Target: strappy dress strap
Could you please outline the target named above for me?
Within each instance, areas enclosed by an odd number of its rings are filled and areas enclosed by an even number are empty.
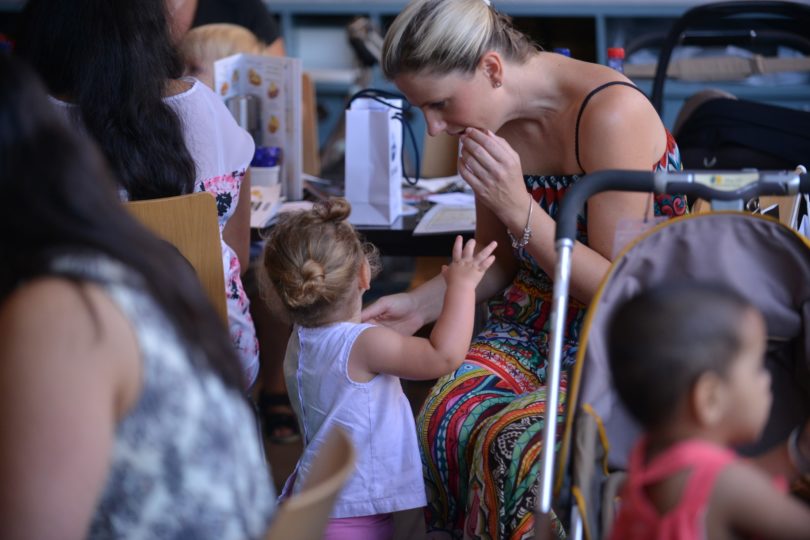
[[[636,86],[630,83],[622,81],[612,81],[601,85],[591,91],[585,98],[582,103],[577,116],[575,131],[575,155],[577,163],[584,174],[586,172],[580,161],[579,148],[579,128],[582,115],[587,104],[593,96],[605,88],[616,85],[628,86],[637,90],[647,97],[642,90]]]

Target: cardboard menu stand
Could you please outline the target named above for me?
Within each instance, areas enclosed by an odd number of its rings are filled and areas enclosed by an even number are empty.
[[[303,196],[302,171],[302,71],[300,59],[246,54],[238,54],[216,61],[214,65],[214,75],[215,91],[225,100],[248,96],[257,104],[251,113],[259,116],[259,122],[243,119],[248,125],[256,125],[256,129],[251,130],[257,146],[276,146],[282,149],[281,177],[282,195],[288,200],[301,200]]]

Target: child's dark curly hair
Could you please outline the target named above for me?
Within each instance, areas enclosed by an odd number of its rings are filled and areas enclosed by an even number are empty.
[[[688,394],[692,386],[703,373],[711,371],[724,375],[741,349],[740,321],[748,310],[755,309],[749,301],[726,287],[716,284],[683,283],[650,289],[632,298],[617,308],[612,315],[608,331],[608,349],[613,382],[619,396],[631,415],[647,429],[658,426],[667,421],[681,399]]]

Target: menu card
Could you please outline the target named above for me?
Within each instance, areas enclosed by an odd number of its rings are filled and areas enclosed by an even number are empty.
[[[238,54],[216,61],[214,65],[214,75],[215,91],[226,101],[237,96],[253,96],[258,104],[256,112],[260,118],[253,134],[257,146],[276,146],[282,148],[282,162],[281,179],[283,186],[283,195],[289,200],[299,200],[303,197],[302,174],[302,73],[301,60],[296,58],[243,54]]]

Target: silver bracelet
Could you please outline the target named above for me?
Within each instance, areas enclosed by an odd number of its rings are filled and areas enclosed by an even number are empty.
[[[530,204],[526,224],[523,230],[521,238],[517,239],[507,227],[507,233],[513,248],[517,249],[525,247],[528,243],[532,235],[530,224],[533,209],[535,202],[530,194]]]
[[[803,427],[797,426],[791,433],[788,440],[787,447],[788,455],[791,463],[801,475],[806,475],[810,474],[810,459],[802,453],[799,447],[798,442],[799,437],[803,430]]]

